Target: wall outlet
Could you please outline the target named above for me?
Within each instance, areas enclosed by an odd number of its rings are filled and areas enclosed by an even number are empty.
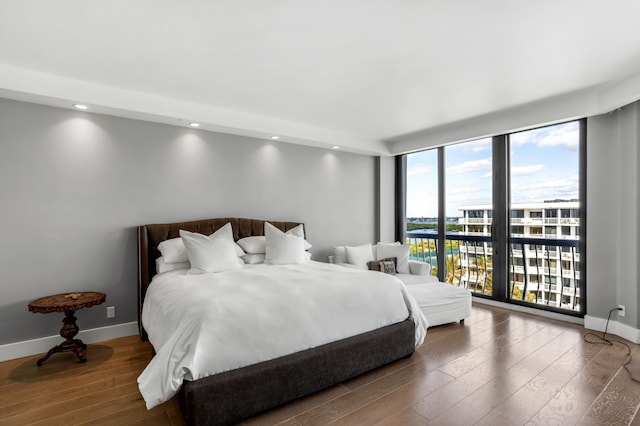
[[[115,306],[109,306],[111,307],[107,307],[107,318],[114,318],[115,316]]]
[[[617,312],[619,317],[625,317],[625,306],[623,305],[618,305],[618,310]]]

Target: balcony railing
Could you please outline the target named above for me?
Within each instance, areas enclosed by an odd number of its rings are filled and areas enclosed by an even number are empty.
[[[579,261],[580,263],[579,243],[577,239],[532,237],[515,237],[510,239],[509,280],[509,297],[515,300],[577,312],[581,309]],[[493,295],[492,246],[491,237],[487,235],[467,235],[456,233],[446,233],[446,242],[444,252],[446,259],[446,270],[442,276],[445,281],[453,285],[464,287],[477,294]],[[411,244],[411,258],[431,263],[433,275],[437,275],[439,249],[436,232],[423,230],[407,231],[407,243]]]

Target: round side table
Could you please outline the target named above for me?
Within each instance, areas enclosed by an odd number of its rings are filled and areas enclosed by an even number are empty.
[[[37,361],[37,365],[40,366],[52,355],[58,352],[73,351],[82,363],[86,362],[86,357],[84,353],[86,346],[80,339],[73,339],[78,334],[79,328],[76,323],[77,318],[74,315],[75,311],[85,307],[89,307],[104,303],[106,299],[106,294],[98,292],[79,292],[77,293],[68,293],[49,296],[37,299],[29,303],[28,307],[30,312],[39,313],[64,312],[65,316],[63,320],[64,325],[60,331],[60,335],[66,340],[62,343],[54,347],[42,358]]]

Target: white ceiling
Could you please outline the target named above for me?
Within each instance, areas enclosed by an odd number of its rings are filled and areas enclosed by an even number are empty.
[[[92,111],[181,125],[197,120],[206,129],[259,137],[280,136],[283,141],[320,146],[340,145],[345,150],[386,155],[393,152],[393,139],[563,94],[597,90],[640,73],[640,0],[550,0],[524,1],[502,0],[412,1],[332,0],[314,1],[112,0],[103,2],[80,0],[0,0],[0,96],[68,107],[74,102],[89,103]]]

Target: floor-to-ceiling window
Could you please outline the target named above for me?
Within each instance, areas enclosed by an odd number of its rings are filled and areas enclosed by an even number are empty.
[[[476,293],[492,294],[491,222],[492,218],[492,138],[478,140],[448,146],[443,149],[445,167],[444,172],[447,226],[445,237],[446,258],[446,282],[468,288]]]
[[[438,150],[426,150],[407,156],[406,163],[406,237],[410,240],[411,248],[411,255],[413,259],[424,261],[432,265],[432,275],[438,275],[437,253],[436,248],[438,233],[439,216],[438,177]]]
[[[580,312],[581,305],[580,290],[580,254],[579,250],[580,200],[580,122],[577,121],[515,133],[509,136],[510,156],[510,192],[511,224],[509,269],[510,281],[510,299]],[[517,233],[512,230],[517,226],[521,232]]]
[[[584,274],[580,259],[584,257],[585,245],[583,216],[584,168],[584,120],[566,123],[418,152],[406,155],[406,239],[412,246],[412,257],[432,263],[433,272],[442,281],[467,288],[476,294],[500,300],[580,315],[584,313]]]

